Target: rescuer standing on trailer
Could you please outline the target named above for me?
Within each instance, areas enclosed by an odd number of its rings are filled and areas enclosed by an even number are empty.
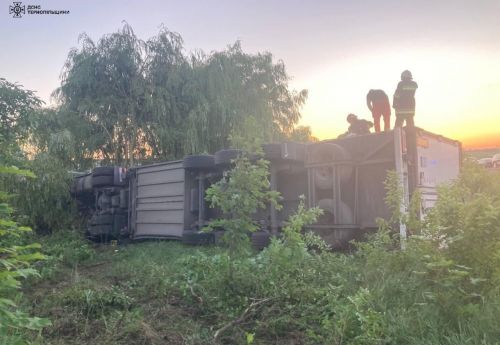
[[[390,130],[390,118],[391,112],[389,100],[387,94],[383,90],[375,89],[371,89],[367,95],[367,105],[372,114],[374,121],[375,132],[380,132],[380,118],[383,117],[384,125],[384,131]]]
[[[395,127],[402,127],[404,121],[406,121],[406,125],[409,127],[414,127],[415,103],[415,92],[418,87],[417,83],[413,81],[412,75],[410,71],[406,70],[401,73],[401,81],[398,83],[397,88],[394,94],[393,103],[393,108],[395,109],[396,119]]]

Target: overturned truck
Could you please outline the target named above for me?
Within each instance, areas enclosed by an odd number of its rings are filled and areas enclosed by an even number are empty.
[[[297,209],[301,195],[305,196],[308,207],[319,207],[325,211],[316,223],[307,228],[320,235],[326,242],[335,247],[341,247],[365,233],[376,229],[376,218],[390,218],[389,210],[384,202],[385,192],[384,181],[389,170],[394,170],[399,174],[404,192],[404,204],[408,204],[411,194],[418,189],[421,194],[421,217],[433,205],[437,198],[436,186],[456,178],[459,172],[461,159],[461,147],[460,142],[416,128],[397,128],[391,131],[304,144],[291,142],[264,145],[265,158],[270,161],[270,175],[271,189],[281,192],[283,208],[278,211],[271,206],[254,215],[256,221],[261,227],[261,231],[252,235],[252,242],[257,247],[264,247],[272,234],[278,234],[285,221]],[[224,149],[212,155],[190,155],[181,160],[163,162],[126,169],[118,167],[97,167],[92,172],[75,178],[72,190],[81,211],[88,220],[87,231],[88,237],[95,240],[177,239],[192,244],[210,243],[215,241],[217,235],[204,233],[200,230],[213,219],[220,217],[220,211],[209,207],[205,199],[206,189],[221,178],[231,167],[231,161],[242,152],[234,149]]]

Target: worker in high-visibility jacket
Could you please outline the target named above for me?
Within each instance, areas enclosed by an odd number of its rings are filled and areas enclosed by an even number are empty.
[[[387,94],[382,90],[375,89],[371,89],[367,95],[367,105],[372,114],[374,121],[375,132],[380,132],[380,120],[383,116],[384,124],[384,131],[390,130],[390,118],[391,112],[389,100]]]
[[[393,107],[395,110],[396,120],[395,127],[401,127],[406,120],[406,125],[409,127],[414,127],[415,103],[415,92],[418,87],[417,83],[413,80],[411,72],[406,70],[401,73],[401,81],[398,83],[397,88],[394,94],[393,103]]]

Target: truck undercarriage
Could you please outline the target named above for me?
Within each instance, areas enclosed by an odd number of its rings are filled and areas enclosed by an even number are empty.
[[[262,247],[267,244],[271,235],[278,235],[283,224],[296,210],[302,195],[306,198],[307,207],[320,207],[324,212],[315,224],[307,228],[320,235],[327,243],[336,248],[343,247],[350,241],[376,229],[376,218],[390,218],[389,210],[384,202],[385,194],[384,182],[388,171],[394,170],[398,173],[404,191],[403,212],[412,193],[418,189],[422,195],[421,216],[436,201],[436,185],[453,179],[459,174],[461,149],[460,143],[417,128],[397,128],[392,131],[311,143],[299,143],[293,142],[268,144],[263,146],[264,158],[270,162],[270,187],[282,195],[282,210],[277,210],[271,205],[254,215],[255,222],[260,224],[261,231],[253,234],[253,242],[256,247]],[[227,149],[218,151],[213,155],[192,155],[178,161],[171,161],[133,167],[127,170],[119,167],[97,167],[90,173],[75,178],[72,191],[82,211],[88,220],[87,233],[90,239],[104,241],[128,238],[134,240],[149,238],[177,239],[193,245],[214,242],[218,235],[199,232],[212,220],[221,216],[220,211],[209,207],[205,199],[205,191],[213,183],[219,180],[231,167],[231,161],[243,153],[239,150]]]

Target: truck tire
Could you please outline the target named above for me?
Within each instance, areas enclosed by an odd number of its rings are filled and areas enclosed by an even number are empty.
[[[279,160],[282,158],[281,151],[281,144],[275,143],[271,143],[273,144],[267,144],[263,145],[264,156],[266,160],[272,161]]]
[[[321,189],[332,189],[334,181],[333,180],[333,172],[331,167],[327,167],[314,168],[314,180],[316,188]],[[341,184],[346,183],[353,175],[355,169],[351,166],[339,166],[337,170],[338,175],[340,179]]]
[[[308,164],[321,163],[332,163],[339,161],[343,161],[343,162],[351,160],[351,156],[346,149],[339,145],[331,143],[324,143],[320,144],[316,144],[308,149]],[[319,189],[329,189],[333,188],[333,171],[331,167],[326,166],[324,167],[319,167],[314,170],[315,187]],[[341,183],[345,183],[353,175],[354,169],[352,165],[342,165],[337,168],[337,172],[340,179]]]
[[[92,176],[96,176],[94,177],[101,176],[114,176],[116,167],[114,166],[104,166],[102,167],[98,167],[94,168],[92,172]]]
[[[184,158],[183,163],[183,167],[186,169],[208,169],[213,168],[215,164],[214,161],[214,156],[212,155],[189,155]]]
[[[215,238],[213,234],[211,233],[206,233],[200,232],[202,233],[194,232],[185,232],[182,236],[182,243],[188,245],[205,245],[214,244],[215,242]]]
[[[231,164],[232,160],[233,160],[239,157],[243,152],[242,150],[236,149],[224,149],[226,150],[221,150],[215,153],[215,165],[218,166],[226,166]]]
[[[101,176],[92,176],[92,183],[93,187],[97,187],[112,186],[114,185],[114,176],[112,175],[103,175]]]
[[[258,231],[251,234],[251,243],[253,248],[257,250],[261,250],[268,246],[270,242],[271,233],[264,231]]]

